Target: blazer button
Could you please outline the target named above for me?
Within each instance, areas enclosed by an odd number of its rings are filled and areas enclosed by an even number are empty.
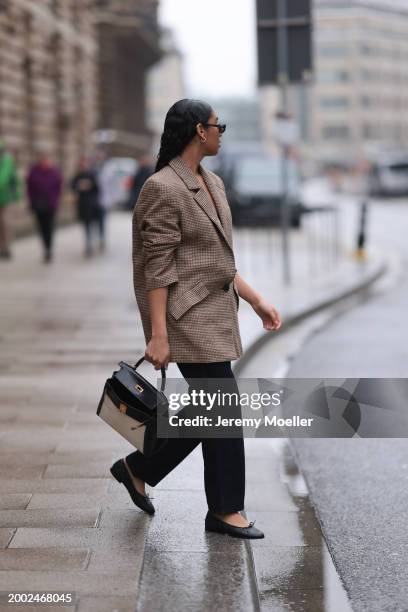
[[[229,290],[230,284],[228,283],[226,284],[222,287],[224,291],[228,292],[227,291]]]

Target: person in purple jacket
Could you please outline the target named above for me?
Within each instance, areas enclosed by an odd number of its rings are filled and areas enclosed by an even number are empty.
[[[39,159],[32,167],[27,177],[27,189],[30,207],[32,212],[35,216],[40,236],[44,246],[44,262],[48,263],[52,261],[52,257],[53,235],[56,215],[59,205],[63,182],[62,176],[59,170],[54,164],[48,153],[41,153]]]

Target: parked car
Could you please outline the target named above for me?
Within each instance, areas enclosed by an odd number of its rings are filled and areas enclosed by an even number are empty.
[[[228,178],[224,177],[234,225],[239,226],[255,226],[280,225],[280,209],[283,193],[282,163],[280,158],[266,155],[251,156],[247,157],[240,157],[236,159],[229,173]],[[292,227],[300,227],[303,208],[300,193],[300,177],[298,167],[294,160],[288,159],[287,164],[287,201],[289,208],[289,220]]]
[[[368,178],[369,190],[371,196],[387,197],[408,195],[408,151],[385,151],[377,155],[375,159],[371,161],[371,167]]]
[[[231,143],[223,142],[222,147],[217,155],[213,157],[206,157],[203,161],[203,165],[210,170],[211,170],[221,177],[225,184],[230,182],[234,166],[239,159],[253,157],[261,157],[268,154],[260,142],[256,141],[246,141],[244,142],[237,142]]]

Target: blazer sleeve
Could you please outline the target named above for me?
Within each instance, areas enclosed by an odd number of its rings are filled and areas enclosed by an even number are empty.
[[[135,215],[143,246],[143,258],[146,290],[168,286],[179,281],[175,259],[175,251],[181,240],[180,219],[178,197],[171,188],[154,181],[147,181],[142,190],[135,208]]]

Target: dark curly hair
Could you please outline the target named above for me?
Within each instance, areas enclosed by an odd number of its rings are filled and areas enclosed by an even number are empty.
[[[198,123],[207,123],[213,111],[212,107],[203,101],[190,99],[183,99],[176,102],[169,110],[166,115],[163,132],[161,137],[160,150],[158,156],[155,170],[156,172],[168,164],[170,160],[179,155],[194,137],[196,134],[196,127]]]

